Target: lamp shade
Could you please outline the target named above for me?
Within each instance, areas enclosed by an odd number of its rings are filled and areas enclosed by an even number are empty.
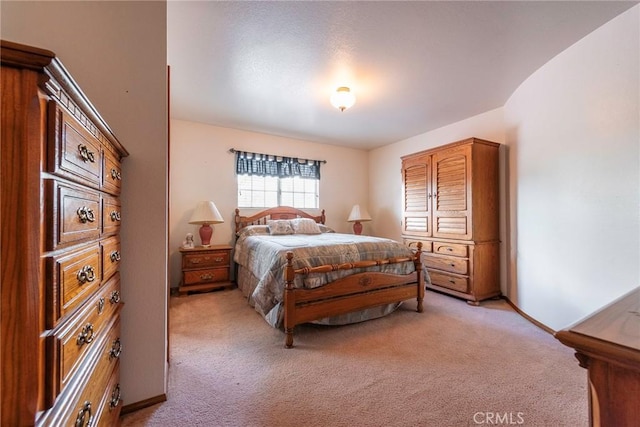
[[[202,201],[198,203],[198,204],[188,224],[210,224],[223,223],[224,220],[213,201]]]
[[[359,222],[370,221],[373,220],[365,208],[362,208],[357,204],[353,206],[349,216],[347,220],[349,222]]]

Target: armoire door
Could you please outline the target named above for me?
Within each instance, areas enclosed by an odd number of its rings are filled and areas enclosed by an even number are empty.
[[[402,169],[404,209],[403,216],[403,233],[419,236],[428,237],[432,235],[431,226],[431,184],[430,180],[431,174],[431,155],[425,155],[414,158],[404,160]]]

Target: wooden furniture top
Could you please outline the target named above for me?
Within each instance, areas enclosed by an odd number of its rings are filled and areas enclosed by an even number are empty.
[[[606,359],[612,362],[631,367],[636,370],[640,370],[640,286],[585,319],[570,327],[557,333],[556,336],[562,343],[588,355]]]
[[[281,220],[300,218],[308,218],[313,220],[318,223],[325,224],[326,218],[324,208],[319,216],[315,216],[296,208],[285,206],[270,208],[250,216],[244,216],[240,215],[240,209],[235,209],[235,216],[236,232],[240,231],[243,228],[252,225],[266,225],[266,221],[271,220]]]
[[[232,247],[228,245],[212,245],[208,246],[195,246],[192,248],[182,248],[182,246],[179,250],[184,253],[202,251],[228,250],[232,250]]]
[[[426,154],[428,154],[445,149],[453,148],[453,147],[467,144],[471,143],[478,144],[482,144],[497,147],[499,147],[501,144],[494,142],[473,137],[469,138],[442,145],[407,155],[401,157],[402,160]]]

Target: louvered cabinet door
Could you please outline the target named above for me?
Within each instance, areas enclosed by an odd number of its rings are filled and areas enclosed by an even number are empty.
[[[431,223],[430,219],[431,207],[431,187],[430,183],[431,169],[431,155],[426,155],[415,158],[404,160],[402,169],[403,179],[403,233],[408,234],[427,237],[431,236]]]
[[[472,239],[471,214],[471,161],[472,145],[465,145],[434,153],[432,158],[433,166],[432,180],[433,192],[432,196],[433,206],[432,218],[433,236],[442,238],[463,239],[467,240]]]

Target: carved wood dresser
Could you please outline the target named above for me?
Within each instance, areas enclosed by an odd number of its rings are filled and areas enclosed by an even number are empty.
[[[52,51],[1,41],[1,138],[0,161],[2,174],[0,182],[1,306],[1,380],[0,425],[118,425],[121,399],[119,383],[120,314],[123,304],[120,300],[120,193],[122,180],[121,161],[128,153]]]

